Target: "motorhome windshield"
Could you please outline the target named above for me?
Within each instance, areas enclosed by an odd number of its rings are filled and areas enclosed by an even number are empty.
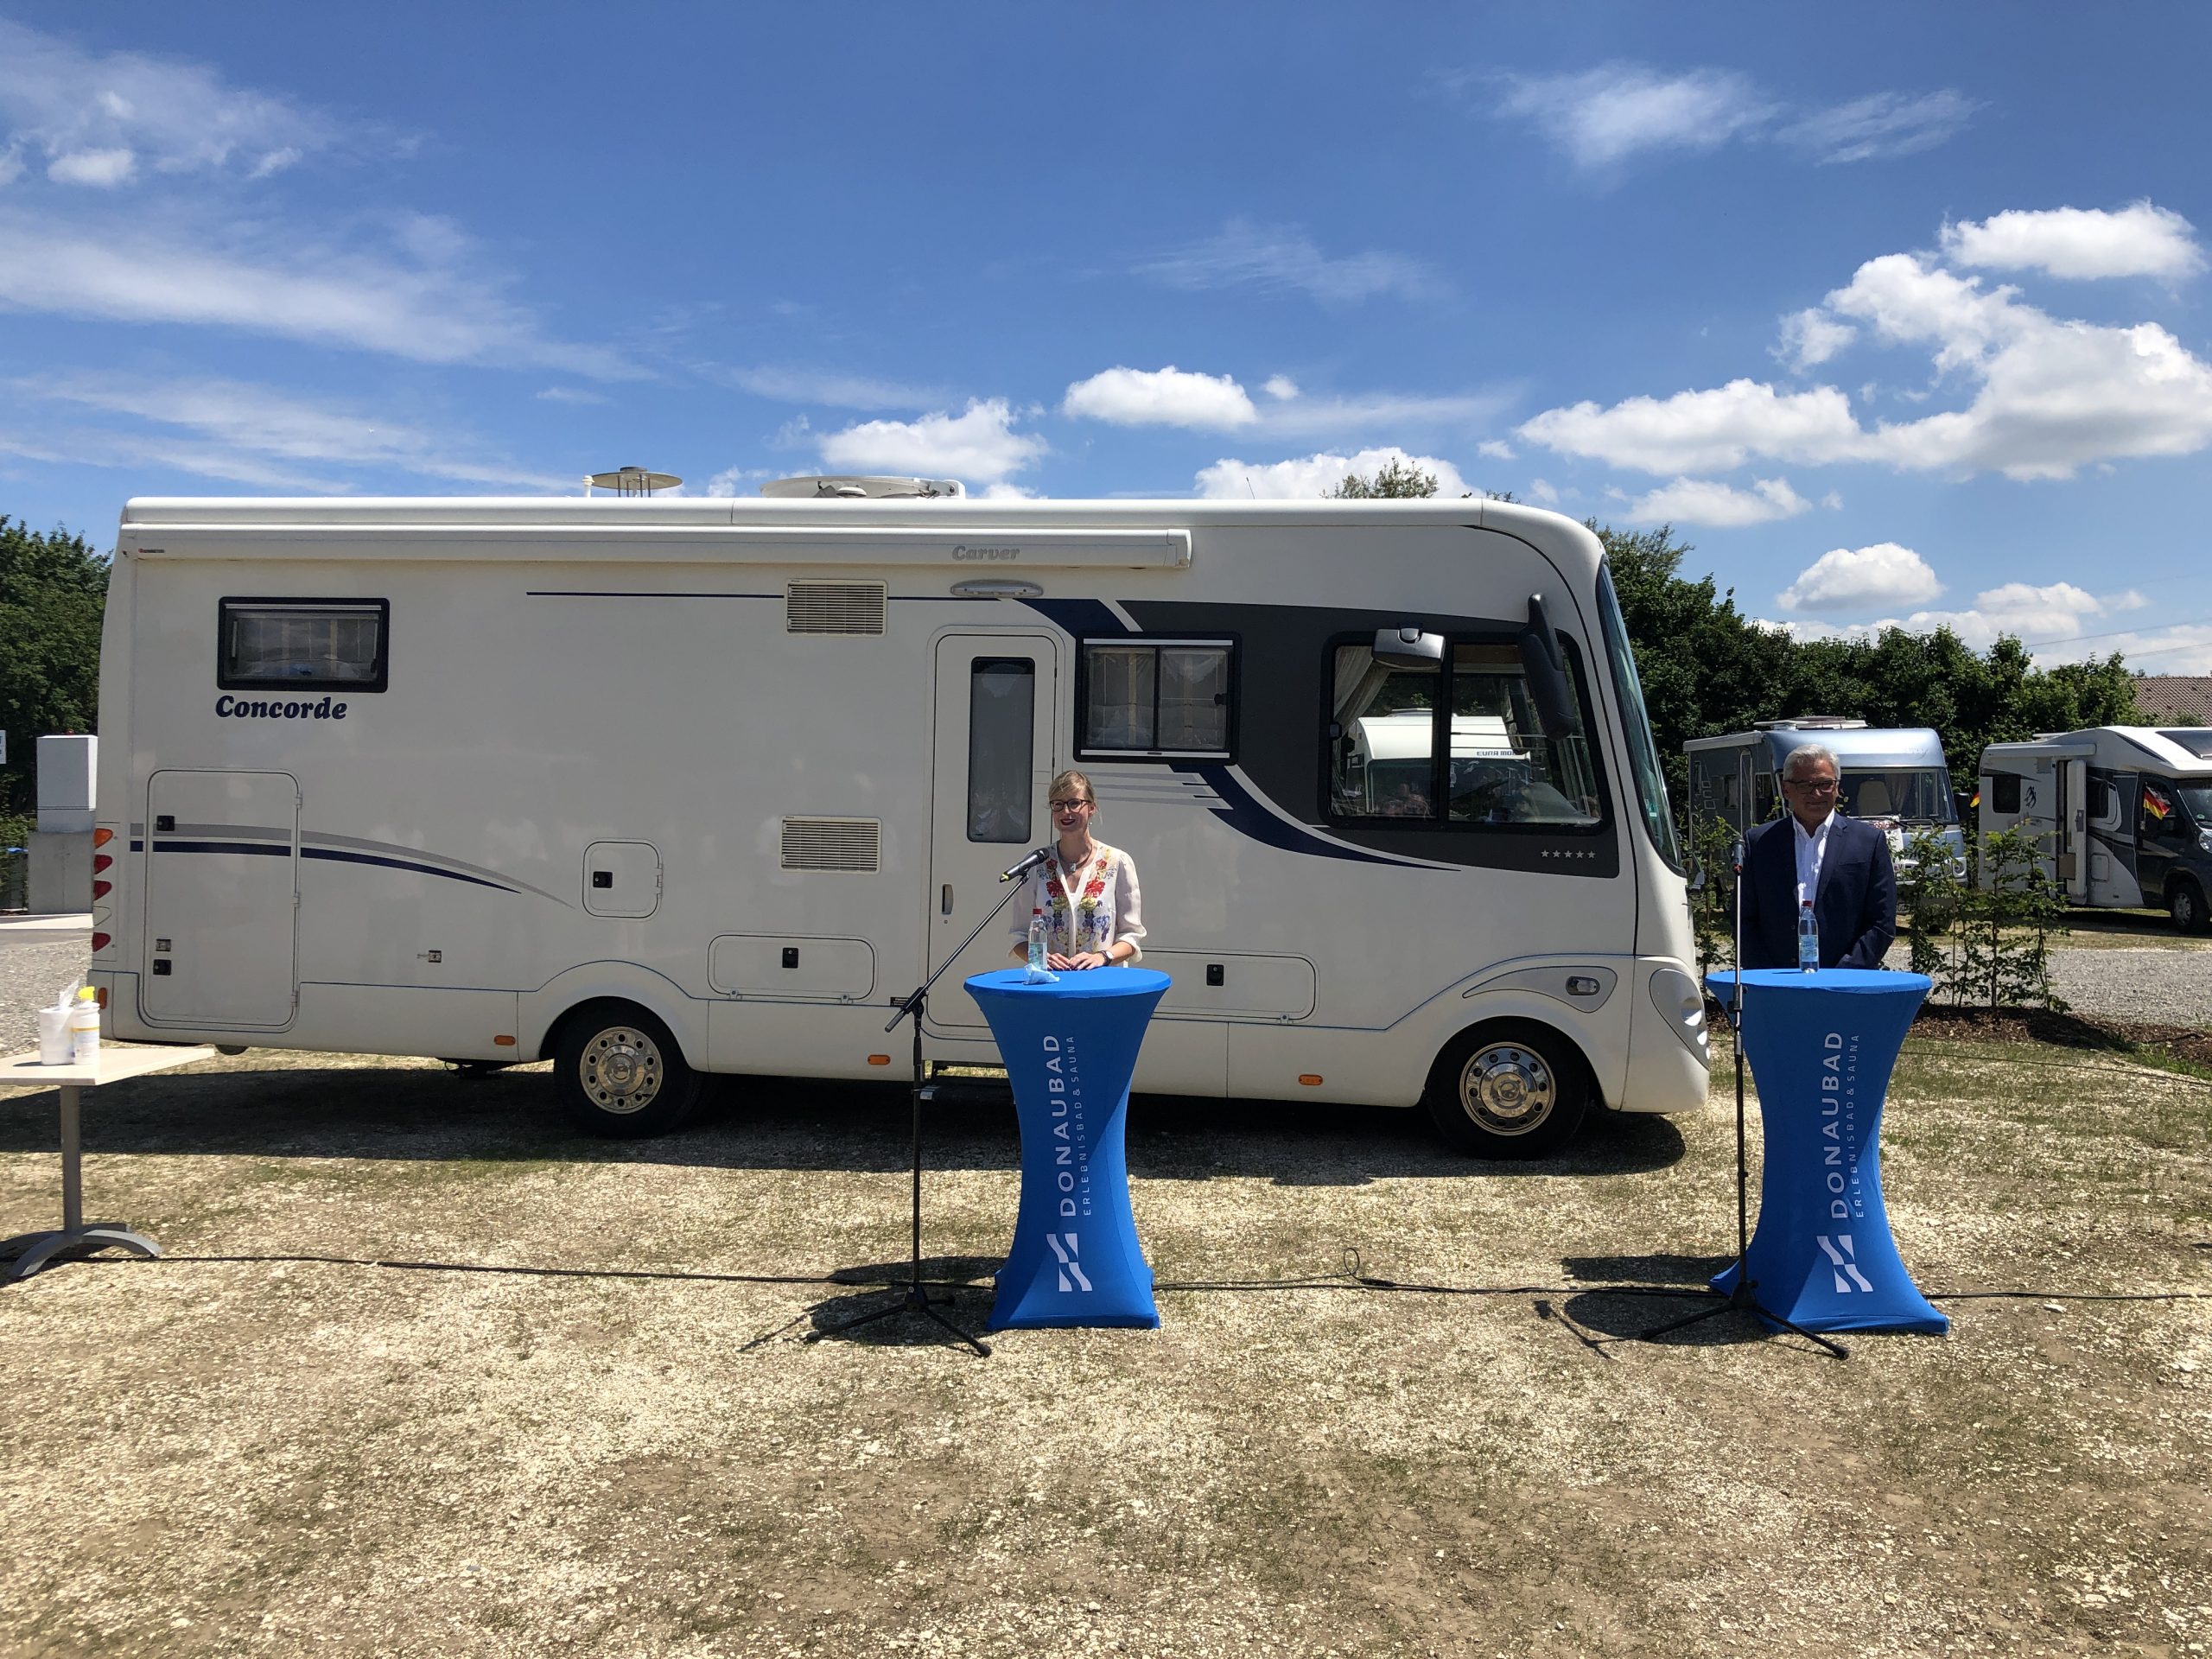
[[[1683,870],[1684,863],[1676,838],[1656,741],[1653,736],[1630,645],[1607,566],[1601,563],[1597,579],[1597,601],[1609,665],[1624,729],[1641,810],[1656,851],[1675,870]]]
[[[2177,783],[2171,785],[2172,792],[2178,798],[2192,823],[2201,830],[2212,829],[2212,782],[2202,783]]]
[[[1947,770],[1941,768],[1857,768],[1846,764],[1840,781],[1841,806],[1849,816],[1863,819],[1891,819],[1903,822],[1949,823],[1956,821]]]

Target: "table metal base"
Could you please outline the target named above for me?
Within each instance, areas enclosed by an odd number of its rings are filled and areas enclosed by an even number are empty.
[[[20,1236],[0,1243],[0,1262],[7,1262],[6,1270],[0,1274],[0,1282],[14,1282],[27,1279],[56,1261],[84,1258],[107,1248],[121,1248],[144,1258],[159,1258],[161,1249],[152,1239],[118,1224],[101,1224]]]

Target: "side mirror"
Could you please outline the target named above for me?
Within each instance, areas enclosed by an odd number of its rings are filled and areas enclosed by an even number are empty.
[[[1539,594],[1529,601],[1528,620],[1519,638],[1527,685],[1545,737],[1555,741],[1581,734],[1583,728],[1573,705],[1566,675],[1563,650]]]
[[[1421,632],[1417,626],[1376,630],[1372,645],[1372,653],[1376,662],[1388,669],[1416,671],[1440,669],[1444,657],[1445,642],[1442,635]]]

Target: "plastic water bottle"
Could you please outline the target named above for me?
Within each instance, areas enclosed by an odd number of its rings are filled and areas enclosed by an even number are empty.
[[[100,1014],[95,988],[86,986],[79,990],[67,1024],[71,1041],[73,1063],[80,1065],[96,1063],[100,1051]]]
[[[1820,968],[1820,949],[1818,930],[1812,904],[1805,901],[1802,906],[1797,926],[1798,942],[1798,961],[1801,970],[1807,973],[1815,972]]]
[[[1033,981],[1045,974],[1046,962],[1045,924],[1041,906],[1033,907],[1028,930],[1027,952],[1027,968]]]

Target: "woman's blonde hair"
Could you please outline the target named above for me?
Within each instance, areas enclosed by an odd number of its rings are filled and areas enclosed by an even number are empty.
[[[1095,789],[1088,775],[1079,770],[1065,769],[1056,774],[1051,783],[1048,791],[1048,802],[1068,798],[1068,791],[1080,788],[1080,798],[1089,801],[1096,807],[1096,800]]]

